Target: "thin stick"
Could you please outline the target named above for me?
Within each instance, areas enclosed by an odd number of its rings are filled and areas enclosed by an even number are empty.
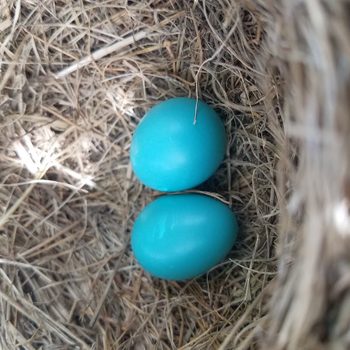
[[[36,184],[37,183],[33,182],[17,200],[10,209],[1,216],[0,217],[0,228],[1,230],[15,212],[18,208],[25,200],[30,194]],[[35,179],[33,180],[39,180],[43,177],[47,170],[48,169],[44,169],[44,170],[36,174]]]
[[[109,54],[120,50],[131,44],[141,40],[146,37],[150,36],[152,31],[156,29],[157,27],[161,27],[169,23],[175,19],[184,15],[185,11],[181,11],[159,23],[159,25],[151,27],[146,30],[142,30],[138,32],[128,36],[120,41],[105,47],[101,48],[97,50],[93,53],[83,58],[71,65],[55,74],[53,75],[57,79],[62,78],[79,69],[89,64],[94,61],[102,58]]]
[[[22,196],[18,198],[18,199],[10,209],[0,217],[0,230],[5,225],[10,218],[18,208],[21,205],[31,192],[35,186],[35,183],[34,183],[30,185],[22,195]]]
[[[32,347],[30,343],[30,339],[26,339],[14,325],[10,322],[9,323],[8,321],[7,326],[12,332],[15,336],[18,342],[19,348],[23,347],[24,348],[30,350],[35,350],[34,347]]]
[[[65,68],[54,75],[56,79],[63,78],[77,70],[89,64],[94,61],[102,58],[110,54],[110,53],[118,51],[133,43],[134,43],[146,37],[150,34],[149,30],[142,30],[123,39],[122,40],[108,46],[103,47],[97,50],[90,55],[83,58],[71,65]]]
[[[9,304],[13,307],[19,312],[24,315],[30,320],[38,324],[39,324],[38,320],[32,316],[36,314],[40,317],[42,321],[47,323],[47,327],[48,325],[54,333],[64,341],[68,341],[70,342],[74,341],[78,343],[82,346],[82,349],[90,349],[85,342],[79,338],[73,333],[64,325],[56,321],[40,309],[26,300],[25,299],[21,299],[27,308],[29,308],[32,310],[28,310],[23,306],[15,300],[11,298],[0,290],[0,297]],[[66,337],[72,338],[70,339]]]
[[[256,305],[261,299],[261,298],[266,290],[266,288],[259,293],[259,294],[252,302],[247,308],[243,315],[242,316],[234,326],[230,332],[226,337],[221,345],[220,344],[219,350],[225,350],[231,341],[233,337],[237,331],[242,325],[247,318],[249,316]]]

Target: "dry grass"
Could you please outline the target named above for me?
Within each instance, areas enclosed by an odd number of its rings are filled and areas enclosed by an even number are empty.
[[[349,348],[350,262],[349,255],[350,149],[349,93],[350,89],[349,0],[287,0],[276,2],[267,0],[133,1],[70,1],[2,0],[0,4],[0,349],[233,349],[237,350],[265,348],[278,350],[325,349],[341,350]],[[230,140],[225,162],[214,177],[197,189],[219,197],[229,203],[238,216],[241,228],[238,242],[227,260],[201,278],[183,283],[167,282],[152,278],[140,269],[130,252],[129,237],[135,215],[158,194],[144,187],[133,177],[128,154],[133,130],[146,111],[157,102],[173,96],[191,96],[201,98],[215,107],[225,122]]]
[[[5,1],[2,6],[0,113],[0,233],[0,285],[1,345],[3,349],[40,349],[218,349],[253,349],[265,313],[263,292],[276,271],[274,248],[277,215],[275,177],[278,152],[272,131],[277,125],[267,117],[263,87],[256,82],[262,81],[265,73],[258,60],[264,33],[264,14],[250,4],[223,1],[189,2],[161,1],[28,1]],[[230,139],[225,162],[214,178],[198,189],[218,193],[237,213],[241,227],[239,241],[228,259],[205,276],[193,281],[179,283],[157,280],[144,273],[136,263],[130,251],[129,238],[134,216],[157,194],[141,186],[132,174],[128,154],[132,132],[142,116],[154,103],[173,96],[197,96],[213,105],[224,119]]]

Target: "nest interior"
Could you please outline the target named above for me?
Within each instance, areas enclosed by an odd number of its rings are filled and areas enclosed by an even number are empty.
[[[314,203],[329,203],[346,212],[347,155],[349,123],[346,116],[349,64],[349,46],[343,34],[348,33],[346,1],[335,1],[332,5],[320,0],[287,1],[281,2],[240,0],[184,1],[162,0],[136,1],[55,1],[9,0],[0,4],[0,344],[3,349],[255,349],[268,343],[268,349],[320,349],[323,344],[345,344],[348,318],[338,305],[348,305],[347,295],[349,263],[346,256],[348,221],[332,221],[328,206],[318,206]],[[215,176],[195,190],[217,197],[228,204],[237,215],[240,227],[238,242],[226,260],[204,276],[187,282],[168,282],[151,277],[138,266],[130,250],[130,233],[136,214],[159,194],[141,185],[133,175],[129,159],[129,148],[133,131],[145,112],[157,102],[176,96],[188,96],[203,99],[217,110],[225,124],[229,140],[225,160]],[[326,230],[335,232],[329,248],[323,249],[328,240]],[[332,176],[335,180],[329,191],[324,191]],[[321,298],[312,298],[315,285]],[[314,273],[313,278],[303,278],[305,272]]]

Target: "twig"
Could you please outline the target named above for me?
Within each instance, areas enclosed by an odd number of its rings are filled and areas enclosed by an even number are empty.
[[[47,327],[48,325],[54,333],[64,341],[71,343],[75,342],[81,345],[82,349],[88,350],[89,348],[86,343],[77,336],[72,332],[64,325],[55,320],[40,309],[26,300],[25,298],[20,300],[26,305],[22,305],[0,290],[0,297],[14,308],[20,313],[26,316],[30,320],[38,324],[40,324],[37,319],[32,316],[39,316],[40,320],[47,323]]]
[[[89,64],[94,61],[102,58],[109,54],[120,50],[131,44],[141,40],[146,37],[150,36],[152,31],[169,23],[175,19],[184,15],[185,11],[181,11],[166,19],[162,21],[156,26],[151,27],[146,30],[142,30],[136,33],[130,35],[120,41],[105,47],[101,48],[97,50],[93,53],[83,58],[78,61],[55,74],[54,75],[56,79],[62,78],[79,69]]]
[[[36,184],[36,182],[34,181],[17,200],[13,205],[13,206],[9,208],[7,212],[6,212],[1,216],[0,217],[0,228],[1,230],[4,226],[22,203],[23,203],[30,194]],[[37,173],[34,180],[39,180],[44,176],[47,170],[46,167],[44,170]]]
[[[15,212],[18,208],[24,201],[28,196],[31,192],[34,187],[35,187],[35,183],[34,183],[30,185],[22,195],[22,196],[18,198],[18,199],[11,208],[0,217],[0,230],[5,225],[10,218]]]
[[[63,78],[77,70],[89,64],[94,61],[102,58],[108,55],[113,52],[118,51],[133,43],[134,43],[146,37],[150,34],[149,30],[143,30],[128,36],[122,40],[108,46],[103,47],[97,50],[91,54],[83,58],[69,66],[60,71],[54,75],[56,79]]]
[[[266,288],[260,292],[247,308],[243,315],[241,317],[235,324],[220,346],[218,350],[225,350],[231,341],[233,337],[235,334],[246,320],[248,316],[249,316],[256,305],[261,299],[264,293],[265,291],[266,293]]]

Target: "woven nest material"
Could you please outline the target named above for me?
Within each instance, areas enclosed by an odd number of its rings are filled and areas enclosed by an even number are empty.
[[[235,0],[180,1],[164,0],[134,1],[58,1],[11,0],[0,2],[0,349],[236,349],[329,349],[340,350],[350,348],[350,119],[348,115],[350,84],[350,2],[343,0]],[[167,282],[151,277],[138,266],[130,250],[130,233],[136,214],[159,194],[142,186],[133,175],[129,160],[129,148],[133,131],[145,112],[157,102],[176,96],[188,96],[203,99],[217,110],[225,123],[229,139],[225,160],[215,176],[195,190],[214,196],[227,203],[238,216],[240,227],[239,240],[227,259],[204,276],[187,282]]]

